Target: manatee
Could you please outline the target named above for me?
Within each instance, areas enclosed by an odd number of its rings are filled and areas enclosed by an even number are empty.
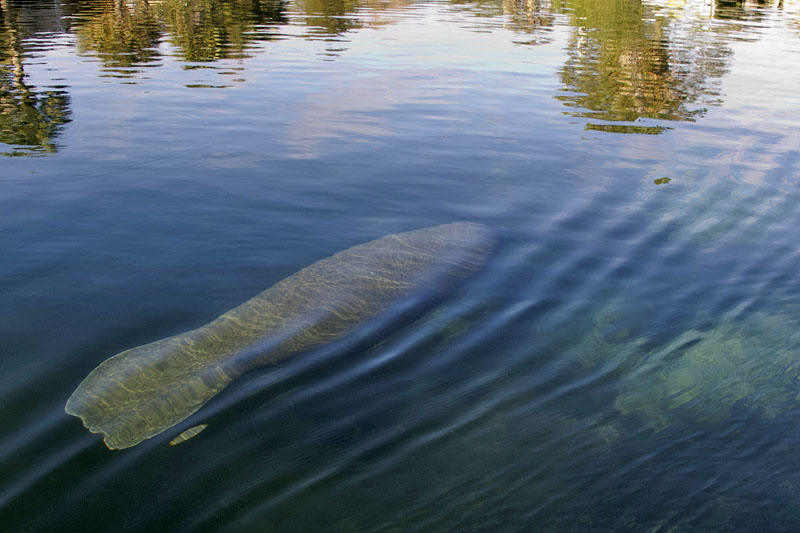
[[[238,377],[249,371],[319,347],[341,338],[363,324],[412,296],[431,301],[481,269],[496,246],[495,234],[487,227],[477,223],[460,222],[391,235],[342,251],[305,268],[199,328],[124,351],[102,362],[78,386],[66,403],[65,412],[80,418],[90,432],[103,434],[105,443],[110,450],[128,448],[159,434],[186,419]]]

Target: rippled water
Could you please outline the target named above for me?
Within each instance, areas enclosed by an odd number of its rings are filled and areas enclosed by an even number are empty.
[[[800,4],[795,2],[580,0],[466,2],[201,0],[0,2],[0,154],[0,322],[0,522],[7,531],[369,531],[446,530],[795,531],[800,521],[800,250],[797,245],[800,216]],[[245,375],[185,422],[131,449],[112,452],[63,410],[67,397],[95,366],[117,352],[198,327],[317,259],[380,236],[460,220],[482,222],[502,234],[502,247],[482,272],[411,323],[369,322],[354,338]],[[209,424],[201,434],[173,448],[168,441],[197,424]]]

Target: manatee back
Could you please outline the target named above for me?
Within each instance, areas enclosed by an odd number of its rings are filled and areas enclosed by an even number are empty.
[[[76,389],[66,404],[65,412],[79,417],[90,431],[104,434],[108,448],[127,448],[158,434],[187,418],[246,370],[281,360],[339,339],[360,325],[374,318],[402,299],[420,291],[439,294],[476,273],[484,264],[496,245],[492,232],[484,226],[471,223],[455,223],[410,232],[391,235],[349,249],[317,262],[280,282],[201,328],[125,351],[110,358],[93,370]]]
[[[220,317],[238,322],[240,335],[255,346],[264,345],[264,349],[258,354],[251,353],[253,365],[273,363],[340,338],[359,325],[376,317],[392,305],[415,293],[442,294],[457,283],[473,275],[480,269],[495,246],[494,234],[485,226],[472,223],[455,223],[410,232],[390,235],[343,251],[312,264]],[[264,341],[270,338],[281,341],[270,345]]]

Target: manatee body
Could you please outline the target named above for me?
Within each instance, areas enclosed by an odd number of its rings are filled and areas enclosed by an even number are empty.
[[[122,352],[104,361],[85,378],[67,401],[65,411],[80,418],[91,432],[103,434],[106,445],[113,450],[131,447],[168,429],[188,417],[244,372],[326,344],[342,337],[404,298],[416,294],[440,294],[457,283],[475,274],[484,264],[496,245],[493,233],[485,226],[473,223],[453,223],[409,232],[390,235],[346,250],[310,265],[200,328]]]

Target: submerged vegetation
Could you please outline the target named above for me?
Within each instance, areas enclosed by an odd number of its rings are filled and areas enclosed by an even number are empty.
[[[663,429],[678,421],[719,422],[727,420],[736,410],[745,409],[766,418],[772,418],[796,405],[800,398],[800,332],[797,321],[788,316],[756,313],[742,318],[727,318],[708,331],[688,330],[668,344],[641,356],[620,379],[616,406],[622,414],[636,413],[649,426],[655,430]]]
[[[638,320],[653,320],[654,313],[619,297],[609,301],[592,319],[592,325],[568,354],[587,369],[602,369],[614,377],[615,407],[621,415],[631,415],[653,431],[658,432],[674,426],[724,422],[737,413],[771,419],[800,404],[800,323],[787,314],[772,314],[765,312],[746,313],[736,309],[717,320],[707,317],[702,328],[692,327],[666,341],[653,341],[640,334],[634,323]]]

